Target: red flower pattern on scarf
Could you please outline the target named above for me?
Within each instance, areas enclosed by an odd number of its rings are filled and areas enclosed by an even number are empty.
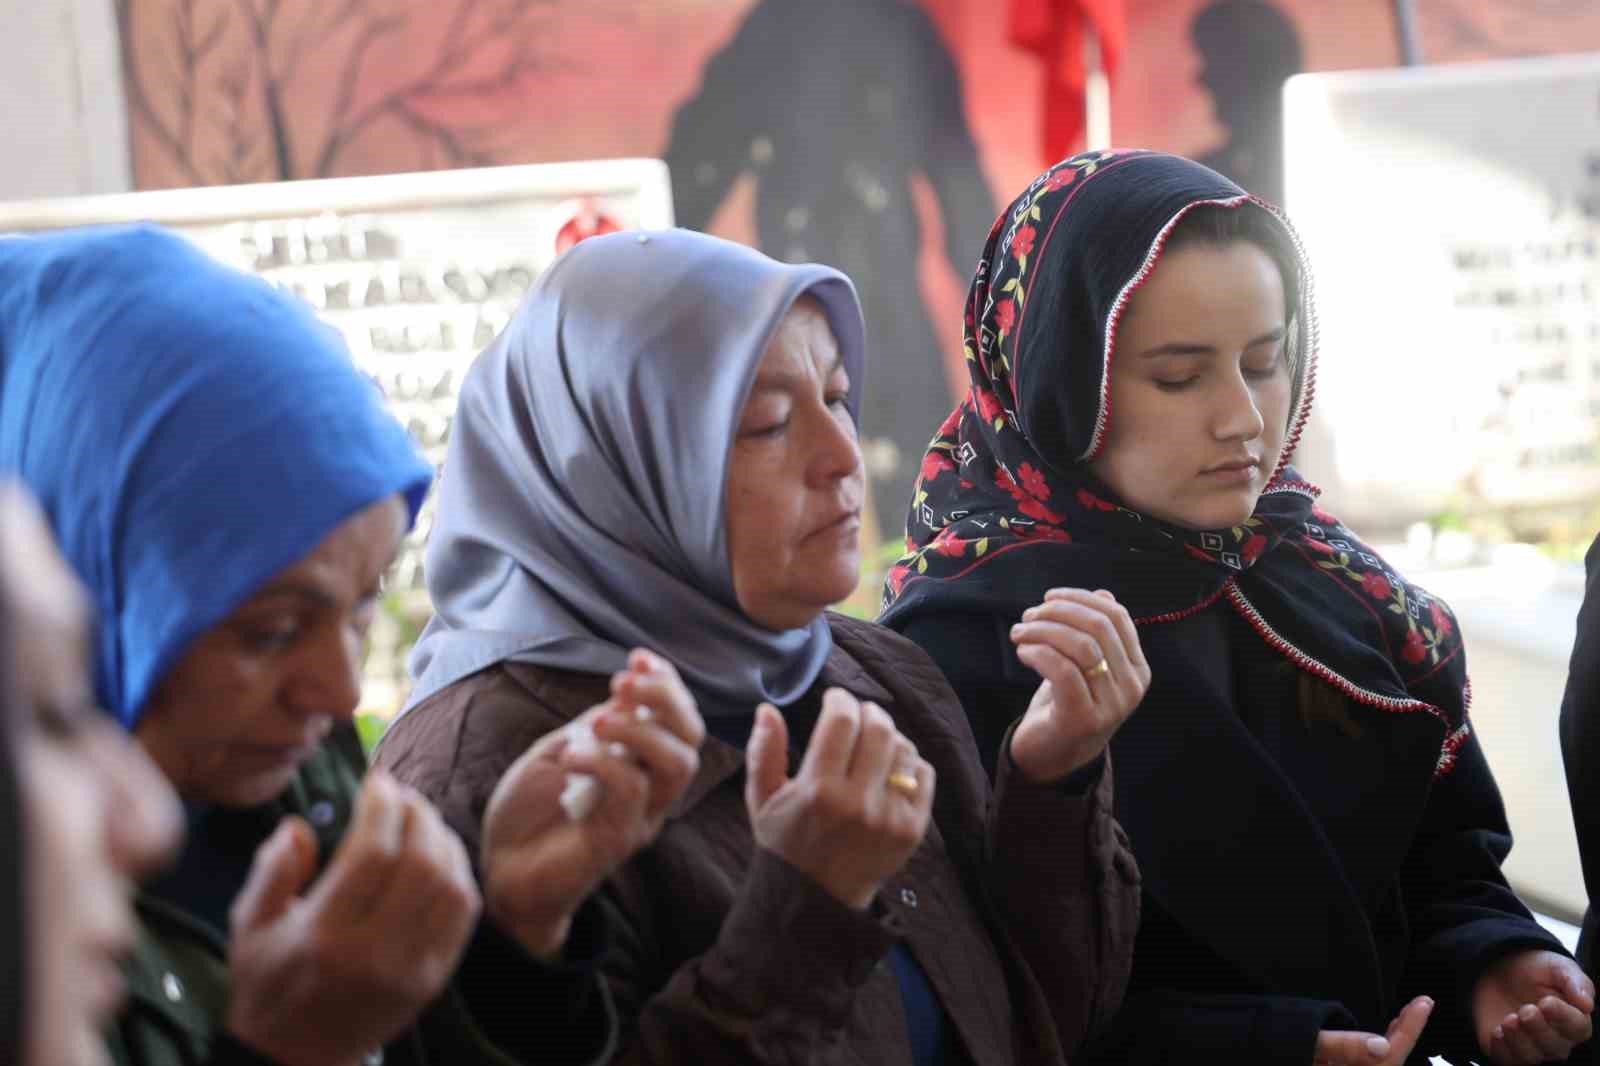
[[[1017,308],[1015,300],[1009,298],[1000,302],[996,310],[996,319],[999,331],[1002,335],[1010,332],[1015,323]]]
[[[1377,572],[1372,572],[1365,575],[1362,580],[1363,590],[1374,599],[1381,601],[1386,600],[1392,595],[1393,589],[1391,583],[1384,574]]]
[[[943,472],[954,470],[956,466],[955,462],[948,452],[937,449],[931,449],[925,454],[921,469],[921,478],[925,481],[931,481]]]
[[[1019,229],[1013,239],[1011,252],[1014,256],[1020,259],[1026,257],[1032,253],[1037,235],[1037,228],[1030,224]]]
[[[976,397],[978,412],[987,424],[993,424],[995,420],[1003,416],[1003,407],[997,394],[990,390],[985,389],[976,392]]]
[[[1061,524],[1065,517],[1051,510],[1020,487],[1004,467],[997,467],[995,477],[995,485],[1015,500],[1018,511],[1024,515],[1042,522]]]
[[[1022,486],[1030,495],[1041,501],[1048,501],[1052,495],[1052,490],[1041,471],[1033,464],[1024,462],[1018,470]]]
[[[1072,184],[1077,180],[1078,171],[1070,166],[1063,166],[1050,176],[1044,187],[1045,192],[1055,192]]]
[[[1095,495],[1086,489],[1079,489],[1076,494],[1076,498],[1080,505],[1087,509],[1105,512],[1110,512],[1116,509],[1115,505]]]

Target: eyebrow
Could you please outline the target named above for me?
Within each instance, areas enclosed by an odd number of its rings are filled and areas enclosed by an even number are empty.
[[[775,374],[759,375],[752,386],[752,392],[788,389],[800,384],[805,380],[798,375],[780,372]],[[844,368],[844,353],[839,350],[834,361],[825,374],[823,381],[827,380]]]
[[[313,606],[326,608],[337,606],[337,599],[320,587],[309,582],[291,579],[277,582],[260,590],[250,601],[250,605],[258,605],[266,601],[285,598],[300,600]]]
[[[1197,356],[1212,355],[1216,353],[1216,348],[1210,345],[1184,342],[1174,342],[1161,345],[1140,353],[1139,358],[1150,358],[1172,356]],[[1287,334],[1285,328],[1280,326],[1251,340],[1245,347],[1254,348],[1269,343],[1281,342]]]

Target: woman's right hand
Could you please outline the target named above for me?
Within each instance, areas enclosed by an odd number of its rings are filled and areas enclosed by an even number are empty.
[[[770,704],[761,704],[747,749],[746,803],[756,842],[813,879],[840,902],[857,909],[868,908],[882,882],[900,868],[921,843],[927,829],[936,781],[934,770],[899,733],[888,713],[873,703],[861,703],[842,689],[831,688],[824,694],[823,707],[798,773],[791,779],[787,771],[788,734],[782,715]]]
[[[287,817],[256,853],[249,877],[232,908],[228,965],[231,989],[226,1025],[234,1037],[285,1066],[343,1066],[380,1047],[408,1026],[441,991],[454,973],[478,915],[480,901],[464,846],[422,795],[375,770],[366,779],[349,828],[321,877],[317,879],[317,845],[308,825],[298,817]]]
[[[1349,1031],[1324,1031],[1318,1035],[1313,1066],[1402,1066],[1414,1050],[1433,1008],[1433,1001],[1427,997],[1418,997],[1409,1003],[1392,1022],[1384,1036],[1372,1033]]]
[[[657,654],[638,649],[630,653],[627,668],[611,676],[611,697],[564,728],[541,738],[508,769],[496,786],[484,812],[480,855],[487,915],[537,958],[557,958],[579,906],[600,882],[659,833],[670,810],[693,781],[699,765],[698,750],[706,733],[695,700],[672,665]],[[563,812],[559,798],[573,773],[588,775],[599,791],[593,809],[577,820]],[[578,744],[573,738],[586,730],[597,742]]]

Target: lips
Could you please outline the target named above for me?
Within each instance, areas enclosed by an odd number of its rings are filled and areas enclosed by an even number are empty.
[[[297,766],[315,751],[317,744],[312,742],[304,742],[282,745],[254,744],[237,748],[237,757],[241,760],[243,765],[254,769],[273,770],[288,766]]]
[[[1241,471],[1258,469],[1260,465],[1260,460],[1253,457],[1241,457],[1210,466],[1204,469],[1201,473],[1236,473]]]
[[[829,519],[806,535],[805,539],[832,533],[842,532],[853,525],[859,524],[860,514],[860,508],[854,508],[840,513]]]

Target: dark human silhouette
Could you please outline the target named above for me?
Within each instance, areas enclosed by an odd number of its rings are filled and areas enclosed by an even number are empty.
[[[1229,141],[1199,161],[1274,204],[1283,203],[1283,136],[1282,87],[1286,79],[1302,70],[1303,57],[1299,36],[1289,16],[1272,4],[1258,0],[1220,0],[1199,12],[1191,27],[1192,40],[1205,61],[1199,81],[1212,96],[1217,119],[1229,129]]]
[[[762,0],[705,67],[702,86],[676,113],[666,157],[671,169],[676,217],[682,226],[704,230],[733,184],[747,171],[757,177],[756,218],[760,250],[786,261],[818,261],[845,271],[859,287],[874,370],[866,381],[861,423],[877,518],[886,537],[902,533],[906,502],[933,425],[954,405],[942,354],[921,293],[918,264],[924,238],[912,192],[913,177],[924,175],[939,201],[950,264],[963,279],[972,273],[996,210],[965,115],[959,73],[935,26],[917,4],[903,0]]]

